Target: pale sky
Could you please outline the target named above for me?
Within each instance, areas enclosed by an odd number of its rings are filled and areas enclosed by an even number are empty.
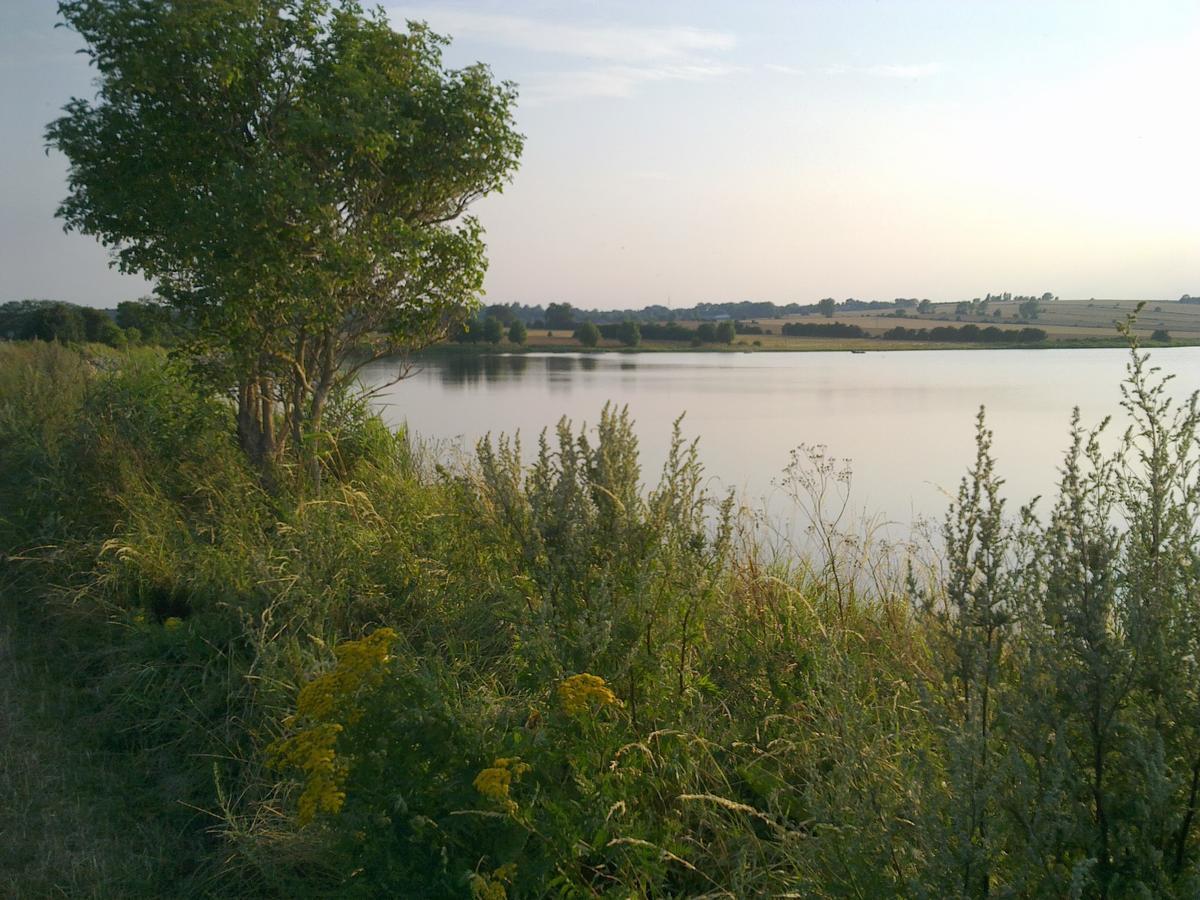
[[[395,24],[418,18],[455,39],[446,56],[452,66],[481,60],[520,86],[518,123],[527,140],[521,170],[505,193],[476,205],[489,243],[488,302],[566,303],[603,308],[741,300],[812,302],[821,297],[962,299],[1002,291],[1084,297],[1173,299],[1200,290],[1200,2],[1004,0],[666,2],[480,0],[387,6]],[[69,96],[89,93],[90,76],[73,34],[54,28],[53,0],[3,0],[0,20],[0,300],[43,296],[102,306],[147,292],[146,285],[107,269],[105,251],[85,236],[64,235],[52,212],[65,191],[63,159],[43,154],[42,129]]]

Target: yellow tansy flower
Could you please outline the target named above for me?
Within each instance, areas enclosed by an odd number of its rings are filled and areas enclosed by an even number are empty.
[[[578,715],[586,712],[593,707],[619,706],[620,702],[602,677],[586,673],[581,673],[565,679],[558,687],[559,699],[565,711],[570,715]]]

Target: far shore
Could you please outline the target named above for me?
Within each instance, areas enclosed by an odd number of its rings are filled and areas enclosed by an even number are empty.
[[[1048,340],[1030,343],[1005,342],[1001,343],[911,341],[872,339],[777,338],[769,343],[740,339],[731,344],[709,344],[693,346],[676,342],[645,342],[631,348],[612,341],[604,341],[594,347],[586,347],[574,341],[534,342],[518,345],[505,340],[497,344],[483,343],[470,344],[442,343],[423,350],[421,355],[458,356],[479,356],[504,354],[555,353],[764,353],[845,352],[860,353],[932,350],[1016,350],[1128,349],[1127,339],[1116,337],[1101,339]],[[1158,342],[1142,339],[1141,346],[1148,348],[1162,348],[1200,346],[1200,340],[1187,339]]]

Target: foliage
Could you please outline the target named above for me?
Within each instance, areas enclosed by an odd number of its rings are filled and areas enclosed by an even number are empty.
[[[564,330],[574,328],[576,323],[575,316],[575,311],[570,303],[550,303],[545,311],[544,321],[547,328]]]
[[[596,325],[590,322],[586,322],[576,328],[573,335],[574,339],[585,347],[595,347],[598,343],[600,339],[600,332]]]
[[[948,514],[936,558],[888,557],[842,520],[848,475],[819,450],[797,456],[786,482],[814,523],[806,553],[770,557],[736,518],[731,498],[709,496],[695,448],[676,431],[664,469],[647,490],[628,413],[607,407],[594,430],[563,423],[527,456],[515,439],[483,440],[472,463],[442,467],[350,403],[334,419],[335,475],[315,486],[299,477],[267,493],[237,448],[231,409],[160,351],[114,352],[40,344],[0,345],[0,537],[6,577],[22,585],[12,621],[60,642],[53,663],[90,692],[89,726],[133,772],[154,773],[143,813],[178,830],[168,875],[102,885],[119,896],[170,883],[194,896],[641,896],[1194,897],[1200,889],[1200,613],[1200,483],[1197,404],[1172,404],[1160,373],[1136,350],[1122,390],[1130,428],[1109,444],[1075,418],[1050,509],[1007,512],[987,421],[979,414],[976,458]]]
[[[187,337],[188,329],[186,324],[175,310],[165,304],[148,299],[134,301],[123,301],[118,303],[116,311],[116,323],[128,332],[133,328],[143,341],[154,344],[173,345]]]
[[[793,322],[782,325],[781,334],[792,336],[824,337],[835,338],[861,338],[866,337],[866,333],[860,326],[847,323],[824,323]]]
[[[886,340],[980,343],[1037,343],[1045,340],[1048,334],[1042,329],[1027,327],[1019,329],[1004,329],[994,326],[988,326],[981,328],[977,325],[969,324],[961,326],[938,326],[928,329],[910,329],[899,325],[883,333],[882,338]]]
[[[69,193],[59,210],[68,228],[94,235],[113,250],[120,269],[152,278],[161,296],[193,324],[195,348],[215,384],[238,397],[241,444],[255,461],[278,459],[289,443],[298,451],[321,433],[328,398],[352,384],[358,370],[373,360],[438,341],[478,303],[485,266],[481,227],[466,211],[473,200],[502,188],[516,167],[523,140],[513,129],[514,88],[494,81],[482,64],[451,71],[442,66],[443,39],[416,22],[405,32],[394,31],[381,10],[367,15],[355,0],[231,0],[221,4],[148,4],[139,0],[64,0],[59,7],[64,23],[79,33],[98,76],[96,100],[73,98],[47,130],[48,141],[69,158]]]
[[[482,326],[480,330],[480,336],[482,340],[493,345],[499,344],[504,335],[504,330],[502,325],[498,319],[488,316],[483,319]]]
[[[103,310],[55,301],[24,300],[10,302],[0,305],[0,337],[9,340],[28,340],[57,341],[63,343],[93,342],[121,347],[127,340],[126,334],[114,319]]]
[[[519,320],[514,319],[508,329],[507,335],[510,342],[517,345],[525,345],[527,338],[527,329],[524,323]]]
[[[617,338],[625,347],[635,347],[640,344],[642,337],[640,326],[635,322],[630,320],[621,323],[618,327],[617,332]]]

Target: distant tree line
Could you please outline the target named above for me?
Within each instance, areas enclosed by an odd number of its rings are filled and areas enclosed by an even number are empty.
[[[1045,292],[1040,295],[1015,295],[1009,292],[993,294],[989,293],[983,298],[983,302],[1024,302],[1032,300],[1036,300],[1045,303],[1053,302],[1060,299],[1051,292]],[[972,302],[980,302],[978,297]]]
[[[508,307],[494,306],[485,309],[481,315],[474,316],[462,323],[451,331],[450,339],[458,343],[477,343],[481,342],[497,345],[506,337],[511,344],[524,345],[527,339],[528,329],[525,323],[513,315]]]
[[[995,326],[980,327],[972,324],[961,326],[940,326],[928,329],[911,329],[901,326],[894,327],[883,334],[883,339],[888,340],[983,343],[1033,343],[1044,341],[1048,335],[1042,329],[1030,327],[1023,328],[1018,331],[1001,329]]]
[[[730,320],[718,322],[702,322],[695,330],[675,322],[660,323],[627,320],[617,323],[586,323],[576,329],[574,337],[586,346],[596,346],[585,341],[593,335],[588,326],[594,328],[597,339],[616,340],[626,346],[637,346],[643,339],[664,342],[686,342],[695,346],[706,344],[731,344],[739,332],[734,322]]]
[[[687,308],[671,308],[657,303],[640,309],[590,310],[577,308],[568,303],[551,303],[547,305],[498,304],[487,308],[488,314],[522,320],[530,329],[573,330],[585,321],[600,324],[618,324],[625,321],[664,323],[679,321],[743,321],[801,315],[817,315],[825,307],[844,312],[894,308],[892,301],[866,301],[850,298],[840,301],[827,298],[819,303],[803,304],[796,303],[778,304],[771,302],[745,301],[721,303],[701,303]]]
[[[817,302],[778,304],[768,301],[748,301],[700,303],[690,307],[671,308],[661,304],[652,304],[639,309],[602,310],[577,308],[566,302],[552,302],[547,305],[497,304],[487,307],[486,313],[500,319],[506,326],[514,320],[520,320],[532,329],[573,330],[583,323],[616,324],[626,321],[661,323],[680,321],[719,321],[727,319],[737,322],[808,315],[820,315],[831,318],[837,313],[886,309],[893,310],[915,309],[923,315],[932,312],[935,304],[928,298],[897,298],[887,301],[849,298],[839,301],[830,296]],[[1009,291],[960,302],[955,310],[958,315],[985,315],[990,304],[1004,302],[1030,304],[1025,308],[1033,314],[1021,313],[1022,318],[1036,318],[1037,305],[1057,300],[1057,296],[1048,291],[1040,295],[1015,295]],[[1181,302],[1200,302],[1199,297]],[[738,331],[749,334],[762,332]]]
[[[60,301],[27,299],[0,304],[0,338],[7,340],[40,340],[48,342],[73,343],[91,342],[117,346],[133,343],[171,344],[177,342],[187,331],[177,314],[164,305],[144,300],[120,302],[115,310],[104,310]]]
[[[1194,296],[1187,294],[1183,294],[1178,302],[1185,304],[1200,304],[1200,296]]]
[[[786,336],[823,337],[834,338],[867,338],[867,333],[858,325],[843,323],[818,323],[794,322],[783,324],[781,331]]]

